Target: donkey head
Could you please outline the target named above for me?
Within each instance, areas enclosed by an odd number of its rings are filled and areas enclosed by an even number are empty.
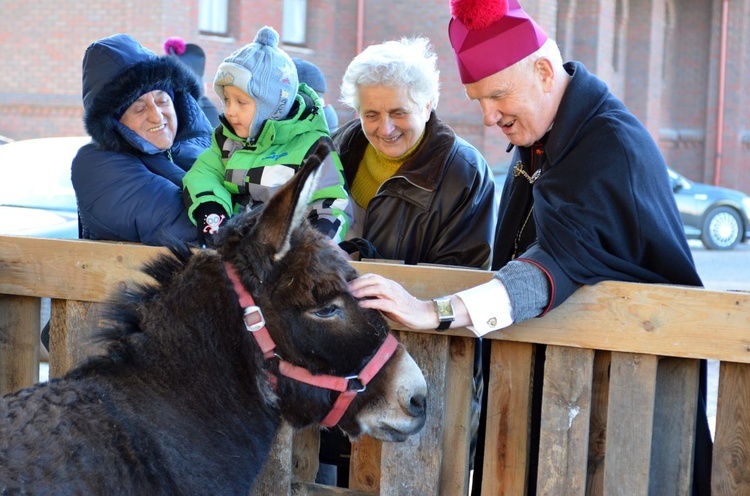
[[[403,346],[394,340],[384,319],[378,312],[362,308],[348,290],[347,283],[357,276],[356,272],[323,235],[314,230],[307,219],[309,205],[322,169],[322,159],[330,152],[325,145],[319,145],[297,174],[275,194],[260,212],[246,212],[236,216],[219,232],[216,248],[226,262],[238,294],[248,293],[246,300],[251,300],[260,311],[246,310],[245,320],[250,334],[259,330],[261,312],[265,319],[265,327],[256,337],[267,330],[272,349],[265,348],[267,370],[273,375],[283,417],[297,428],[318,423],[328,426],[336,424],[353,439],[363,434],[388,441],[399,441],[419,431],[425,423],[426,383],[420,370]]]

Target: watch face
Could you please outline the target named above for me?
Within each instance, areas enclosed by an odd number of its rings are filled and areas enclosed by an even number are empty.
[[[443,299],[436,299],[434,300],[436,304],[439,317],[441,320],[446,319],[453,319],[454,315],[453,307],[449,298],[445,298]]]

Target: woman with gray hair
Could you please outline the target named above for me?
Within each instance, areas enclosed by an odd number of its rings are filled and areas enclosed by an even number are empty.
[[[352,60],[343,78],[341,101],[358,113],[358,118],[343,125],[332,135],[341,159],[354,208],[354,219],[346,241],[340,244],[355,258],[358,250],[360,257],[395,259],[408,264],[428,263],[488,269],[492,258],[497,209],[493,174],[481,153],[438,118],[436,111],[439,99],[439,72],[436,66],[437,58],[427,38],[417,36],[370,46]],[[335,432],[325,431],[321,434],[321,458],[324,472],[332,465],[342,468],[348,465],[348,442]],[[481,343],[477,344],[476,362],[474,430],[477,425],[482,383],[479,361]],[[338,471],[341,486],[348,471]],[[330,482],[324,475],[319,482]]]
[[[342,80],[342,102],[357,112],[358,118],[343,125],[332,137],[340,155],[351,196],[355,201],[355,219],[348,238],[365,238],[382,258],[401,260],[408,264],[431,263],[487,269],[490,265],[497,212],[493,176],[488,164],[477,149],[454,133],[436,114],[439,97],[439,72],[436,66],[437,58],[427,38],[415,37],[369,46],[350,63]]]

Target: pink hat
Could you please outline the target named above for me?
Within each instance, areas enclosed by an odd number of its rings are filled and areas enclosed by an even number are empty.
[[[475,82],[505,69],[538,50],[549,37],[520,6],[517,0],[451,0],[451,10],[452,18],[449,24],[449,37],[455,54],[462,83],[467,84]]]

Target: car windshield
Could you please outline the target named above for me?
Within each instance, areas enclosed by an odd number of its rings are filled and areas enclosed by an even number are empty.
[[[5,206],[24,207],[53,210],[76,210],[75,193],[71,184],[71,163],[78,149],[87,142],[87,138],[70,138],[48,138],[17,141],[0,146],[0,175],[3,179],[0,183],[0,204]]]

